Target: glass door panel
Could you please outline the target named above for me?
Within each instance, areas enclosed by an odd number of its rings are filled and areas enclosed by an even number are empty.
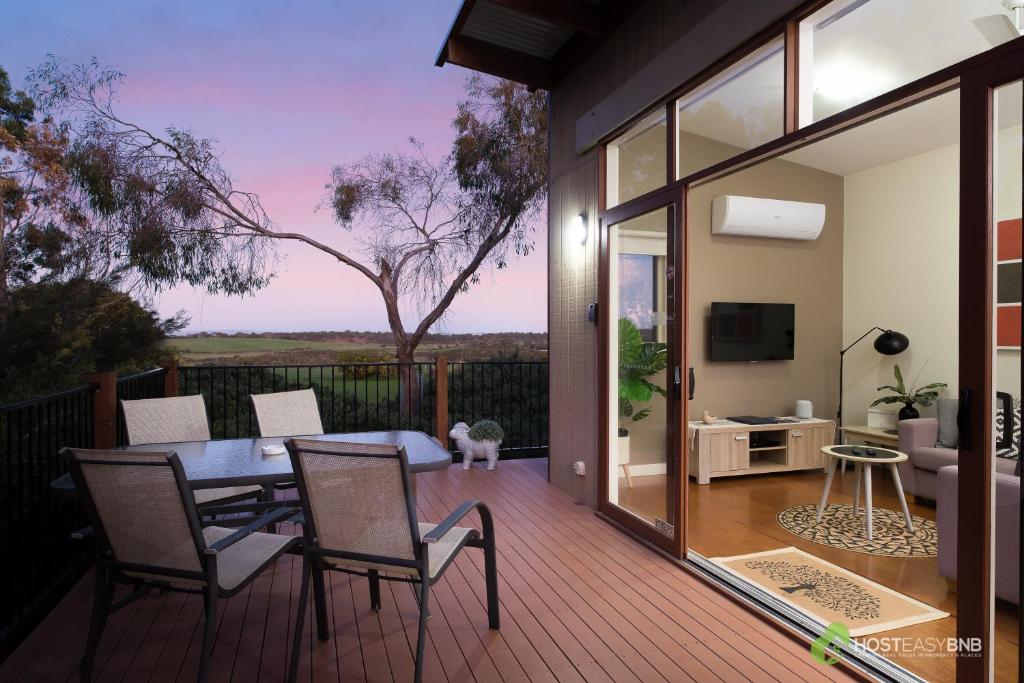
[[[994,302],[992,382],[995,393],[992,397],[994,430],[992,467],[993,497],[992,538],[993,645],[995,680],[1008,683],[1020,681],[1021,479],[1021,388],[1022,198],[1022,122],[1024,118],[1024,91],[1021,80],[994,89],[992,103],[992,196],[993,298]]]
[[[606,512],[654,542],[674,551],[679,545],[680,526],[678,416],[677,334],[675,308],[678,301],[674,262],[676,206],[671,204],[609,224],[606,231],[608,275],[606,337],[607,404],[605,408],[607,436],[606,499],[602,502]]]

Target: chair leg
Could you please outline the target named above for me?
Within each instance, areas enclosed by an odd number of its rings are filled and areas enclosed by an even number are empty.
[[[215,587],[209,587],[204,595],[205,620],[199,672],[197,680],[201,683],[207,682],[209,666],[217,628],[217,605],[218,597]]]
[[[422,680],[424,660],[426,629],[428,614],[429,580],[422,580],[419,596],[419,604],[420,610],[415,668],[414,683],[420,683]]]
[[[633,487],[629,466],[628,464],[621,465],[627,484],[628,489]]]
[[[288,682],[293,683],[297,680],[299,661],[308,599],[310,576],[313,570],[312,565],[308,557],[304,555],[302,567],[301,585],[297,610],[292,649],[289,666]]]
[[[487,608],[489,628],[496,630],[500,629],[500,604],[498,596],[498,584],[495,540],[492,532],[485,541],[484,548],[486,593],[487,597]]]
[[[314,608],[316,617],[317,635],[319,640],[326,641],[329,637],[327,625],[326,600],[325,592],[324,571],[318,560],[311,559],[311,570],[313,586],[314,602]]]
[[[368,570],[371,609],[376,610],[381,610],[380,583],[379,574],[377,570]]]
[[[96,585],[94,597],[94,602],[85,652],[80,663],[80,678],[83,683],[90,681],[96,652],[109,615],[109,611],[112,599],[113,589],[107,569],[96,566]]]

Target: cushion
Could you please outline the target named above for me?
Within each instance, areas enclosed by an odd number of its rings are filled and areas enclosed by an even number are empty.
[[[948,398],[938,398],[936,406],[938,425],[938,437],[935,446],[954,449],[958,447],[958,428],[957,421],[959,405],[958,399]]]
[[[1012,420],[1012,437],[1009,446],[996,450],[996,456],[1004,459],[1015,460],[1019,459],[1021,443],[1021,403],[1020,399],[1012,399],[1013,410],[1010,416],[1004,415],[1004,405],[1002,401],[997,403],[996,418],[996,428],[997,438],[1001,438],[1007,417]]]
[[[958,465],[958,451],[954,449],[941,448],[935,447],[923,447],[915,449],[912,455],[912,461],[915,468],[932,471],[937,471],[942,467],[954,465]]]

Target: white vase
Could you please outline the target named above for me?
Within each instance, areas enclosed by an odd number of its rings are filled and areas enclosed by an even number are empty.
[[[618,436],[618,445],[616,453],[617,461],[617,465],[628,465],[630,462],[630,445],[629,436]]]
[[[804,419],[808,419],[813,417],[813,405],[811,401],[807,400],[797,400],[795,408],[795,416]]]

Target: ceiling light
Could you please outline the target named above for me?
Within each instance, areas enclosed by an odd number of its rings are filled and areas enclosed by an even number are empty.
[[[890,89],[891,79],[885,74],[869,66],[845,60],[839,60],[823,64],[815,69],[814,80],[815,92],[828,99],[841,102],[860,102],[882,93]]]

